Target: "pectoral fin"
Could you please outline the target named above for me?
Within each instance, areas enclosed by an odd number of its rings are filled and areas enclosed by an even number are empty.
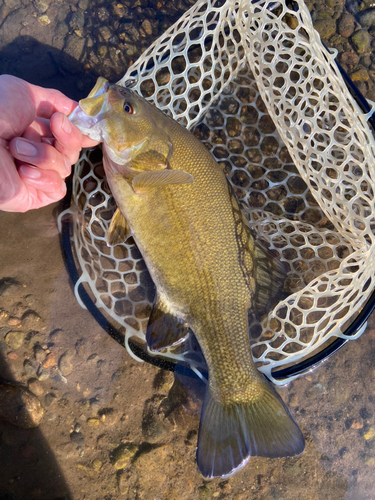
[[[131,232],[128,224],[126,219],[118,208],[112,218],[108,232],[106,242],[109,247],[115,246],[123,243],[131,236]]]
[[[277,258],[274,254],[258,242],[255,242],[254,249],[254,272],[253,276],[256,283],[256,290],[253,299],[253,306],[254,310],[258,315],[268,311],[277,297],[281,293],[286,276],[286,272],[284,266]]]
[[[179,342],[188,334],[188,327],[178,318],[169,312],[166,304],[157,296],[148,324],[146,332],[146,341],[151,351],[158,352]]]
[[[189,184],[193,182],[193,177],[189,174],[183,171],[179,170],[159,170],[155,171],[151,171],[143,172],[139,174],[133,179],[132,184],[133,188],[136,193],[140,193],[149,191],[153,189],[164,187],[168,185],[177,184]]]

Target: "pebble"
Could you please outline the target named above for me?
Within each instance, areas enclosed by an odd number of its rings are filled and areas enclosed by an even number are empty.
[[[134,444],[130,443],[124,443],[117,447],[113,452],[111,458],[111,462],[115,469],[119,470],[127,467],[138,450],[138,446]]]
[[[34,356],[37,362],[39,363],[43,363],[47,355],[47,354],[43,348],[39,345],[37,344],[34,348]]]
[[[33,0],[33,3],[38,12],[43,13],[47,11],[49,7],[51,0]]]
[[[20,348],[22,346],[24,339],[24,333],[20,331],[11,331],[5,335],[5,341],[9,348],[16,350]]]
[[[92,426],[90,427],[95,427],[99,425],[100,421],[99,418],[94,417],[92,418],[88,418],[87,421],[87,425]]]
[[[99,471],[101,468],[103,464],[103,462],[99,459],[95,459],[92,464],[93,469],[97,471]]]
[[[40,381],[44,381],[48,379],[50,375],[48,370],[43,368],[42,366],[39,366],[37,372],[37,376]]]
[[[364,439],[368,441],[369,440],[373,439],[375,436],[375,429],[371,427],[370,427],[367,432],[366,431],[363,435]]]
[[[10,360],[17,360],[18,358],[18,354],[13,351],[12,351],[8,353],[7,356]]]
[[[89,360],[89,362],[94,360],[98,357],[97,353],[94,353],[90,355],[87,359],[88,362]]]
[[[9,326],[17,326],[21,324],[21,320],[19,318],[15,317],[10,317],[7,322]]]
[[[151,22],[147,19],[145,19],[141,25],[141,26],[147,35],[152,35],[152,27]]]
[[[63,376],[66,376],[70,374],[73,370],[73,365],[71,361],[71,360],[73,356],[71,352],[70,351],[66,351],[60,358],[59,363],[59,368]]]
[[[44,393],[44,389],[38,379],[33,378],[28,381],[28,388],[31,392],[37,396],[40,396]]]
[[[47,407],[51,406],[57,398],[55,394],[53,393],[49,393],[45,395],[44,401],[44,405]]]
[[[44,368],[49,368],[57,365],[56,359],[54,354],[53,353],[49,353],[46,357],[46,358],[42,364]]]
[[[21,7],[21,1],[19,0],[5,0],[4,2],[7,7],[11,9],[13,9]]]
[[[159,410],[161,403],[166,397],[155,395],[154,397],[146,402],[143,414],[142,427],[142,433],[144,437],[148,442],[153,443],[158,442],[168,434],[169,430],[164,420],[164,416],[163,412],[159,412]]]
[[[369,50],[371,38],[369,34],[366,30],[359,30],[354,33],[351,37],[351,41],[353,44],[357,52],[361,54]]]
[[[357,14],[357,18],[359,22],[363,28],[368,28],[375,25],[375,8],[371,8],[366,10],[365,10]]]
[[[23,366],[25,373],[27,376],[34,375],[35,373],[35,369],[30,360],[28,359],[26,359],[23,364]]]
[[[369,75],[366,69],[362,68],[350,74],[350,78],[351,78],[353,82],[365,81],[369,81]]]
[[[359,56],[354,52],[342,52],[340,56],[340,60],[341,64],[344,64],[350,66],[354,66],[358,63],[359,59]]]
[[[43,26],[48,26],[51,22],[51,21],[47,15],[44,15],[38,18],[38,22]]]
[[[13,424],[25,428],[30,428],[38,426],[43,416],[44,411],[37,397],[25,388],[14,384],[4,384],[0,386],[0,417]]]
[[[98,412],[99,416],[100,416],[100,420],[103,424],[107,426],[111,426],[117,423],[120,417],[119,412],[112,408],[104,408]]]
[[[362,429],[363,427],[363,422],[359,420],[354,420],[351,425],[351,428],[356,429]]]
[[[332,35],[336,33],[336,22],[334,19],[330,18],[328,19],[321,19],[317,20],[314,24],[314,28],[318,31],[319,34],[322,39],[328,38]]]
[[[72,433],[71,431],[70,438],[71,442],[79,446],[84,446],[84,435],[80,432],[73,431]]]
[[[353,33],[355,28],[355,19],[352,15],[348,13],[344,13],[341,17],[338,22],[338,31],[341,36],[345,38],[346,38],[350,37]]]

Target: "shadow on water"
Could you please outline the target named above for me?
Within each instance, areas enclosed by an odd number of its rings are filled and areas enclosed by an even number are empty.
[[[68,487],[51,450],[39,428],[25,429],[14,426],[4,421],[0,421],[0,500],[71,500],[71,496]],[[4,357],[0,353],[0,383],[15,381]]]
[[[54,456],[42,433],[38,428],[30,429],[24,429],[0,420],[0,500],[59,500],[72,498],[65,480]],[[55,88],[72,98],[78,100],[87,94],[94,84],[98,75],[93,72],[84,72],[81,64],[73,58],[59,50],[41,43],[30,37],[20,36],[0,51],[0,74],[10,74],[26,80],[31,83],[45,87]],[[15,382],[5,357],[0,354],[0,383],[9,382]]]
[[[95,83],[96,80],[99,75],[93,70],[89,71],[83,69],[83,65],[78,61],[62,51],[50,46],[41,43],[32,37],[26,36],[19,36],[0,51],[0,74],[10,74],[26,80],[33,84],[48,88],[54,88],[59,90],[73,99],[78,100],[87,95]],[[119,78],[123,76],[122,73]]]

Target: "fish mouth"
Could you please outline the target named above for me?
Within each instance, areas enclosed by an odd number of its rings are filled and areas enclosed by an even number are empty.
[[[83,134],[88,136],[95,141],[102,142],[102,134],[97,124],[101,121],[106,104],[106,98],[111,84],[104,77],[99,77],[94,87],[89,94],[87,98],[80,100],[78,106],[72,111],[68,117],[71,122],[78,127]]]

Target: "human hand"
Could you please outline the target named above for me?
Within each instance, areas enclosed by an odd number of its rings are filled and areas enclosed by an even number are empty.
[[[62,199],[66,193],[66,186],[64,180],[71,172],[71,165],[77,161],[82,147],[88,147],[98,144],[82,134],[76,126],[72,124],[66,116],[76,107],[77,103],[56,90],[39,87],[9,75],[0,75],[0,211],[24,212],[31,209],[39,208]]]

